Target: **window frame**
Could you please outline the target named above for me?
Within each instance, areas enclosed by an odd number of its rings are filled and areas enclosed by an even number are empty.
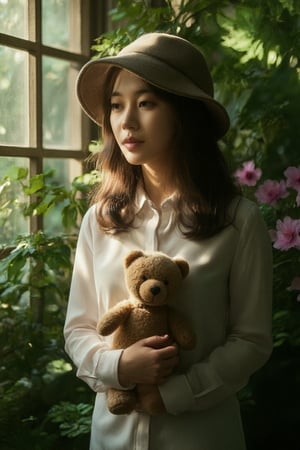
[[[79,70],[90,58],[90,50],[93,40],[107,29],[107,11],[112,5],[112,1],[84,0],[79,0],[81,36],[81,53],[74,52],[48,46],[42,43],[42,0],[28,0],[28,39],[21,38],[6,34],[0,32],[0,44],[18,50],[28,52],[29,58],[28,64],[29,90],[29,145],[25,147],[0,144],[0,156],[19,157],[29,158],[29,177],[43,172],[43,158],[72,159],[80,161],[83,165],[88,153],[89,142],[93,139],[97,139],[98,130],[85,115],[81,112],[81,137],[80,148],[73,149],[45,148],[43,144],[43,103],[42,80],[42,60],[43,56],[57,58],[77,65]],[[35,232],[43,228],[43,216],[30,217],[29,232]]]

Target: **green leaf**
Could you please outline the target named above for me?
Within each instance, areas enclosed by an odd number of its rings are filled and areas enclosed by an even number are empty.
[[[78,213],[77,206],[74,204],[69,204],[64,207],[62,211],[62,222],[66,229],[69,229],[77,226],[77,221]]]
[[[13,166],[11,166],[7,172],[4,177],[12,180],[21,180],[27,178],[28,174],[28,169],[23,167]]]
[[[42,189],[45,185],[44,178],[44,174],[39,174],[30,178],[30,182],[28,187],[25,186],[23,189],[25,194],[30,195],[31,195]]]

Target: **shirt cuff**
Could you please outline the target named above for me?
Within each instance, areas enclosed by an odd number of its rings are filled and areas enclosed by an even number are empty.
[[[176,375],[171,377],[163,384],[158,386],[164,405],[168,413],[175,415],[179,414],[187,410],[191,409],[194,403],[194,398],[193,393],[188,383],[187,379],[185,375]]]
[[[118,349],[114,350],[107,350],[102,353],[100,357],[96,371],[96,375],[101,381],[105,386],[113,388],[123,390],[128,390],[134,388],[134,385],[126,388],[119,383],[118,372],[119,361],[121,356],[123,352],[123,349]]]

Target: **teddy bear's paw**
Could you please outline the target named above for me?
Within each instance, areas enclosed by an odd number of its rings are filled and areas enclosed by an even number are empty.
[[[123,415],[130,414],[134,409],[135,403],[134,405],[130,405],[122,403],[118,404],[115,404],[108,407],[111,413],[115,415]]]
[[[136,397],[134,391],[125,391],[114,389],[109,389],[107,396],[107,403],[109,411],[113,414],[117,415],[128,414],[132,412],[135,408],[136,404]]]

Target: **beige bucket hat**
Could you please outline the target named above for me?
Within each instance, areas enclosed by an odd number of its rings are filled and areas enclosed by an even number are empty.
[[[151,84],[170,93],[198,100],[204,103],[210,114],[215,127],[215,134],[218,139],[224,136],[228,129],[230,123],[228,115],[224,107],[213,98],[213,82],[205,60],[201,52],[193,45],[183,38],[170,34],[153,32],[143,35],[125,47],[115,56],[110,56],[92,60],[85,64],[78,75],[77,84],[77,93],[80,104],[88,116],[96,123],[101,126],[103,113],[101,109],[103,93],[105,89],[106,75],[108,69],[113,66],[125,69],[139,76]]]

